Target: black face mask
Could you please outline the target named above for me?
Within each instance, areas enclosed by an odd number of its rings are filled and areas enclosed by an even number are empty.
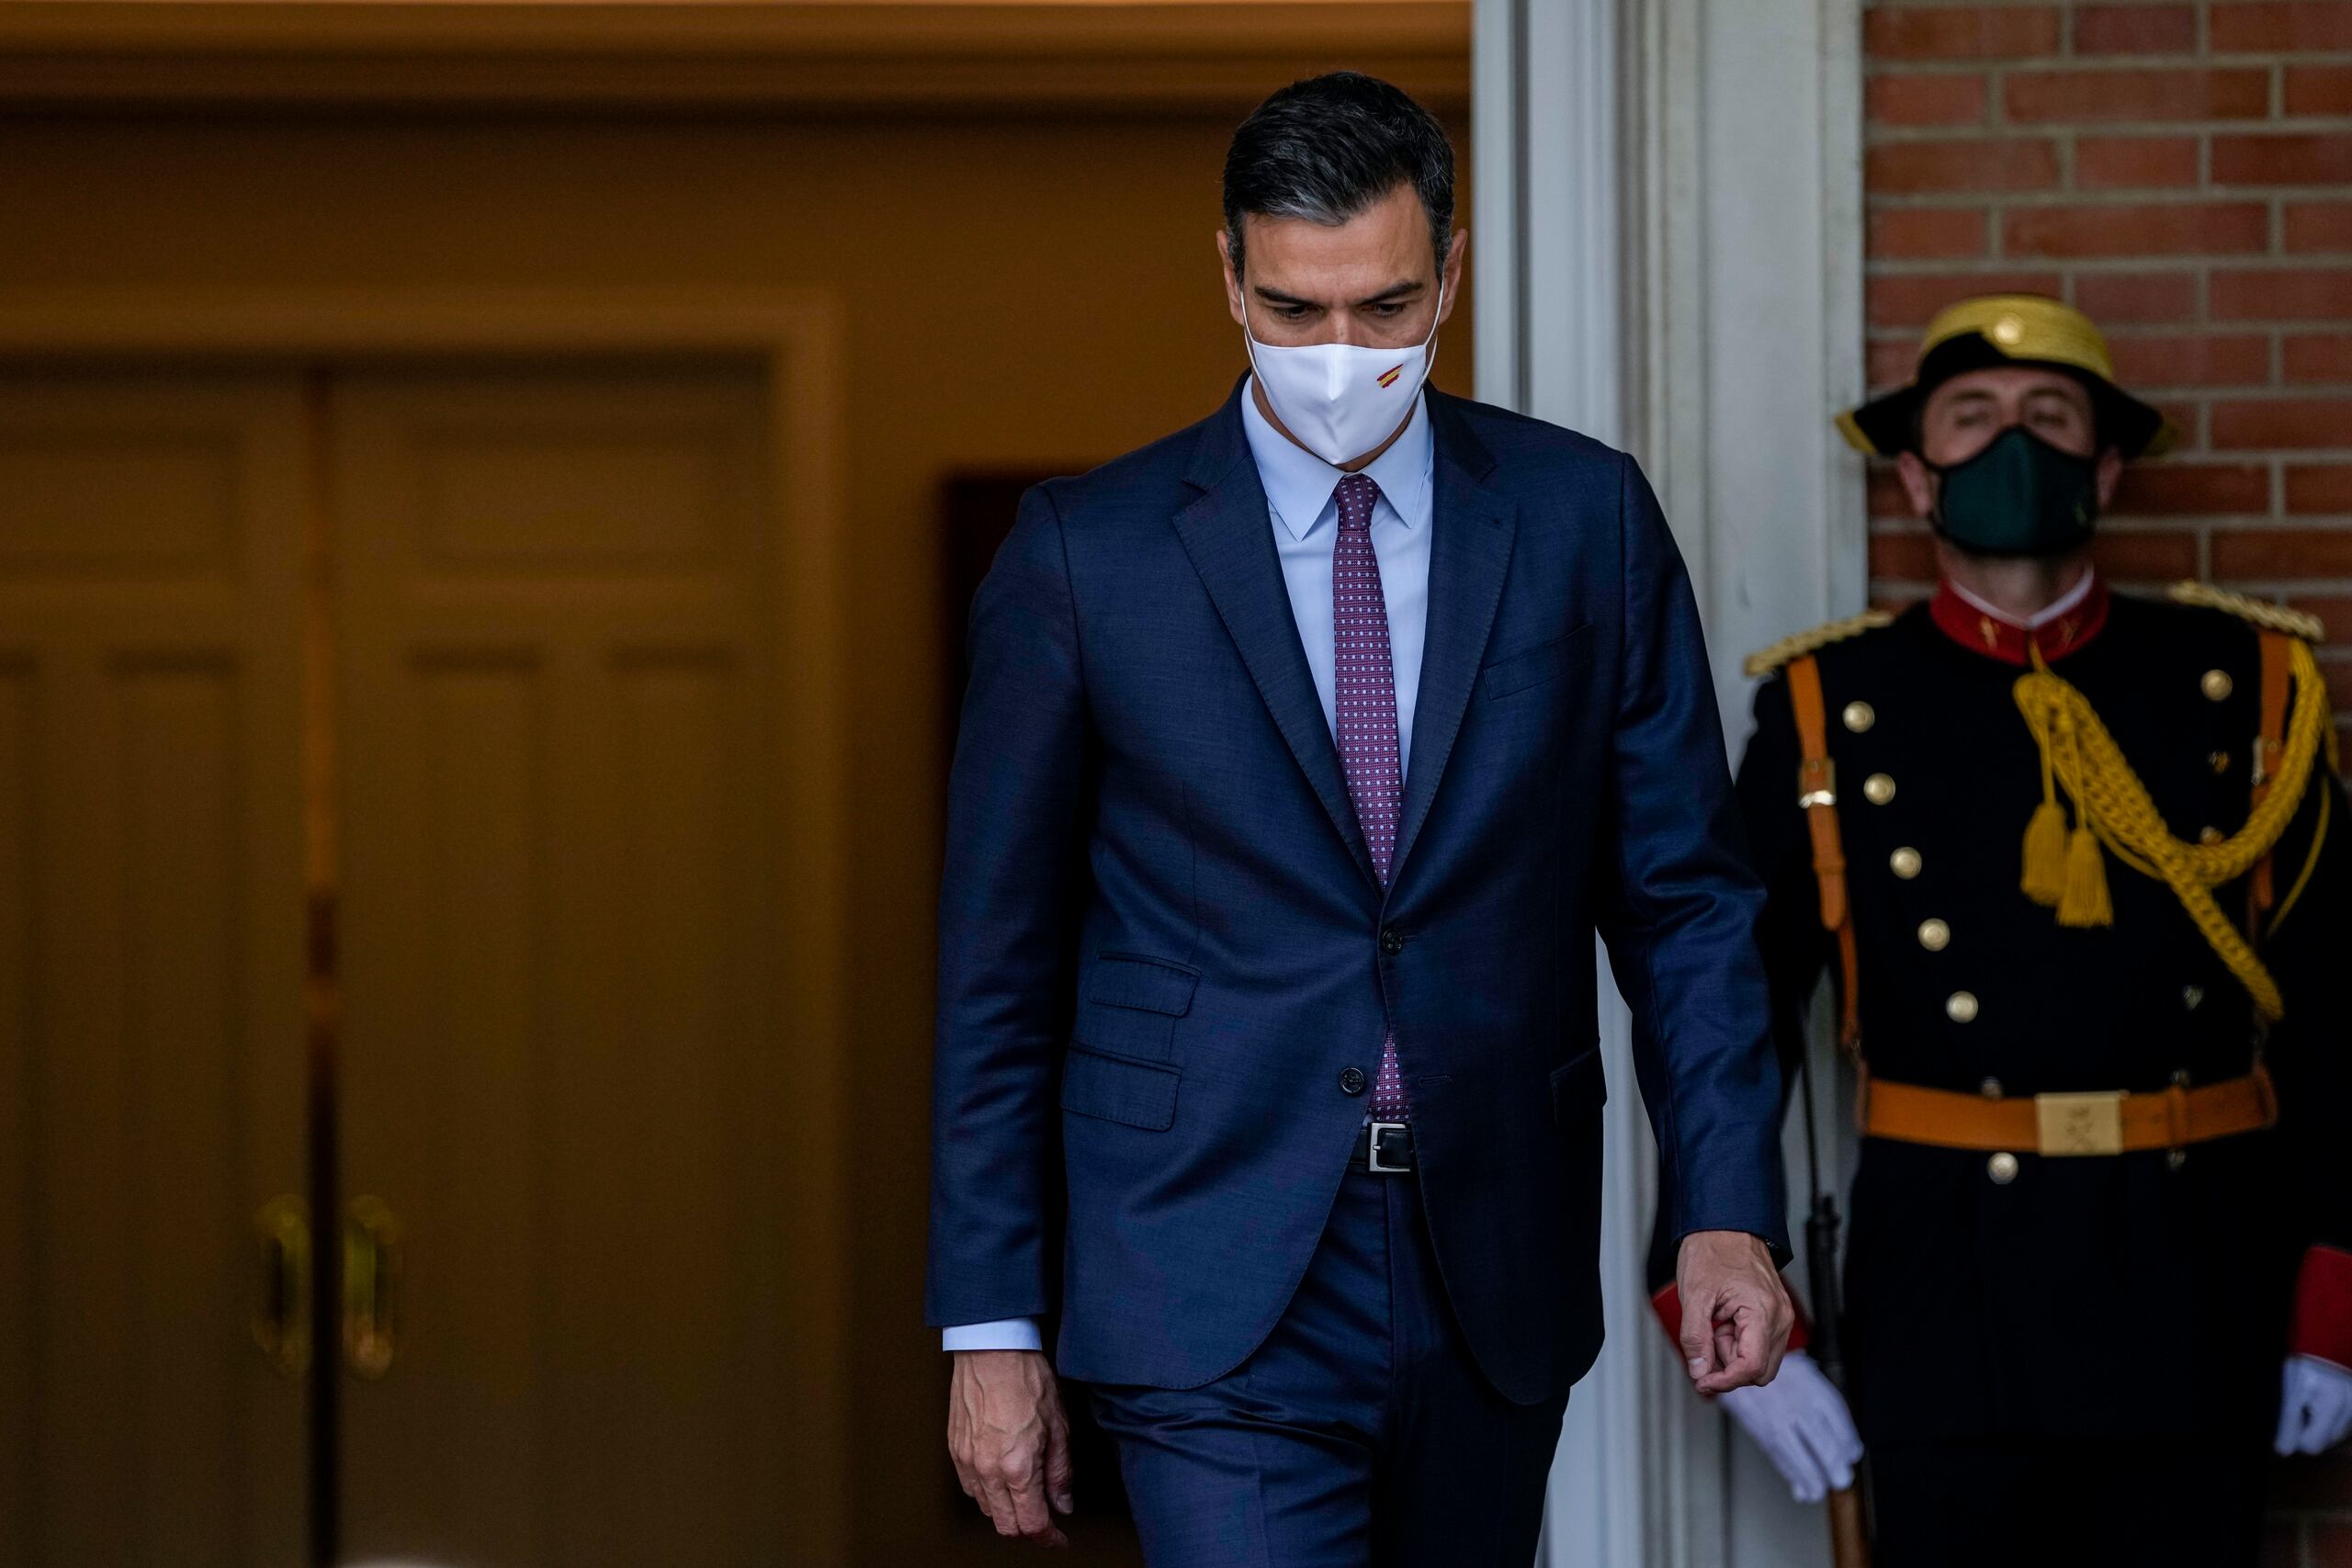
[[[1938,532],[1962,549],[1982,556],[2046,558],[2067,554],[2089,539],[2098,511],[2097,461],[2064,452],[2018,426],[2010,426],[1971,458],[1946,468],[1928,467],[1940,477],[1939,493],[1931,522]]]

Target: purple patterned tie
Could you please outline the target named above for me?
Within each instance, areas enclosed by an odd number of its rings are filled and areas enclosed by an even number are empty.
[[[1376,482],[1363,474],[1348,474],[1335,489],[1340,527],[1332,558],[1337,733],[1349,795],[1383,888],[1387,886],[1401,813],[1402,778],[1396,694],[1385,597],[1369,529],[1380,491]],[[1384,1040],[1370,1114],[1374,1121],[1403,1122],[1408,1117],[1392,1030]]]

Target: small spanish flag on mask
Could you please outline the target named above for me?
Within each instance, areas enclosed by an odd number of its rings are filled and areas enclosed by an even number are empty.
[[[1377,378],[1377,385],[1384,389],[1392,386],[1399,377],[1404,367],[1401,363],[1393,367]]]

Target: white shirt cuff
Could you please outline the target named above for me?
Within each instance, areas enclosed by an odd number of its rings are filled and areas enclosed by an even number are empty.
[[[1043,1350],[1040,1327],[1035,1319],[1018,1318],[948,1327],[943,1330],[943,1350],[949,1352],[980,1350]]]

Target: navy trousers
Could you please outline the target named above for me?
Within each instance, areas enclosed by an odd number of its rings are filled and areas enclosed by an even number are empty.
[[[1499,1395],[1472,1361],[1438,1277],[1415,1177],[1350,1172],[1302,1283],[1270,1337],[1235,1371],[1197,1389],[1095,1386],[1091,1393],[1100,1425],[1112,1435],[1149,1568],[1527,1568],[1533,1560],[1548,1471],[1560,1431],[1566,1396],[1522,1406]]]

